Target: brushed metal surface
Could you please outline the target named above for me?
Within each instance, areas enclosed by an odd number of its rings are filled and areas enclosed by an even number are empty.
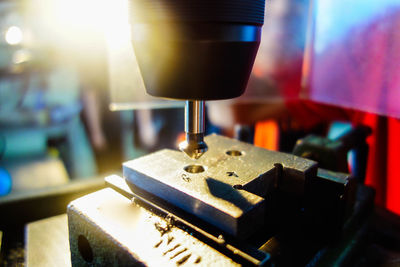
[[[70,203],[68,208],[69,236],[73,266],[214,266],[239,266],[233,260],[186,232],[176,227],[169,226],[166,220],[137,205],[112,189],[107,188],[85,196]],[[90,249],[82,250],[78,242],[85,239]],[[91,251],[91,257],[84,256],[87,250]]]
[[[29,267],[53,267],[51,266],[67,267],[71,266],[71,260],[69,250],[67,214],[63,214],[61,215],[55,216],[27,224],[26,229],[26,242],[25,247],[26,253],[25,264]]]

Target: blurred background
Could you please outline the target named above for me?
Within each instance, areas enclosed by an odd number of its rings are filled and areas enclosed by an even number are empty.
[[[146,96],[141,78],[129,41],[126,2],[105,0],[95,1],[37,0],[33,1],[0,1],[0,195],[4,195],[51,186],[65,184],[72,180],[102,177],[107,173],[120,172],[122,162],[162,147],[174,147],[179,134],[183,129],[183,113],[181,103],[156,99]],[[132,107],[141,106],[141,111],[131,111]],[[114,110],[128,109],[128,111],[110,112]],[[139,140],[139,135],[143,136],[143,140]],[[148,108],[156,108],[153,112]],[[137,127],[140,123],[144,127]]]

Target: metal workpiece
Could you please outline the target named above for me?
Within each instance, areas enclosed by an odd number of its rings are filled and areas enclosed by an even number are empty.
[[[179,149],[191,158],[197,159],[201,157],[208,149],[207,145],[204,141],[205,123],[205,105],[204,101],[193,100],[187,100],[185,106],[185,126],[186,140],[180,143]]]
[[[254,233],[264,223],[267,202],[264,198],[278,186],[284,191],[291,193],[303,194],[306,177],[315,176],[317,172],[317,164],[313,161],[287,154],[263,149],[232,139],[216,135],[210,135],[204,139],[209,145],[209,151],[201,158],[195,162],[179,152],[167,149],[127,162],[123,164],[123,175],[132,189],[139,188],[164,200],[212,224],[226,233],[242,239]]]
[[[170,227],[165,219],[148,211],[112,189],[107,188],[88,195],[71,202],[68,207],[69,239],[73,266],[240,266],[235,261],[194,237],[188,233],[176,227]]]

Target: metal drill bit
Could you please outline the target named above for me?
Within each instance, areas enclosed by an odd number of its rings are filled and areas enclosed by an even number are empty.
[[[187,100],[185,106],[185,126],[186,140],[179,144],[179,149],[191,158],[197,159],[201,157],[208,149],[207,145],[204,141],[205,123],[205,105],[204,101],[194,100]]]

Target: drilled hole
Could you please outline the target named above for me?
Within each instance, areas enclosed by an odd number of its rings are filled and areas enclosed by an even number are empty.
[[[234,187],[232,188],[239,190],[243,189],[243,186],[241,184],[237,184],[232,186]]]
[[[93,254],[92,249],[90,245],[88,240],[82,235],[79,235],[78,240],[78,249],[82,257],[85,261],[89,263],[93,261]]]
[[[241,156],[243,153],[241,151],[235,150],[228,150],[226,153],[227,155],[232,156]]]
[[[205,171],[204,167],[200,165],[189,165],[185,167],[184,166],[184,170],[189,173],[200,173]]]

